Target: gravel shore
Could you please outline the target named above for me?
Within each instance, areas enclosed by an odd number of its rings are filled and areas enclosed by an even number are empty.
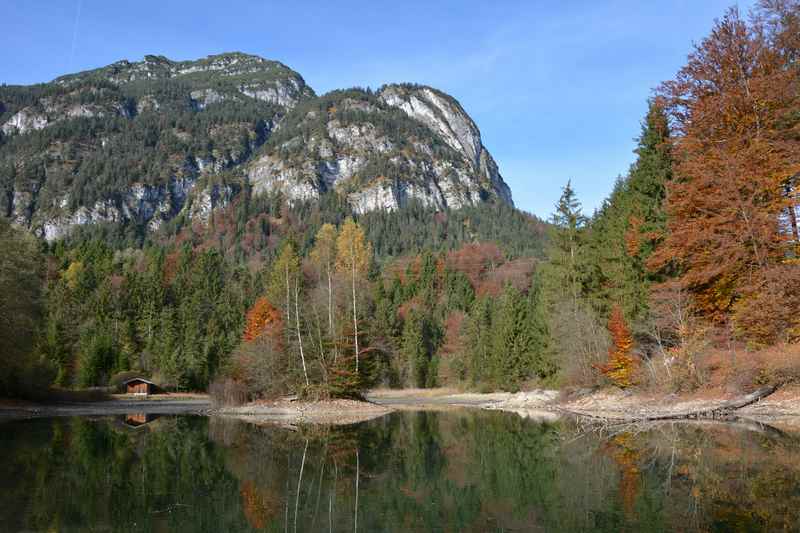
[[[369,402],[349,400],[334,400],[310,402],[298,401],[277,400],[252,403],[243,406],[219,408],[211,411],[212,415],[234,417],[253,421],[262,420],[289,423],[324,424],[341,425],[357,423],[383,416],[393,411],[388,407]]]
[[[380,417],[397,410],[445,410],[471,407],[512,412],[524,417],[551,421],[567,412],[584,413],[602,417],[637,416],[646,414],[678,412],[716,406],[736,395],[709,391],[680,396],[604,389],[566,395],[554,390],[541,389],[514,393],[465,393],[450,389],[394,390],[386,389],[369,392],[367,401],[337,400],[311,402],[283,400],[258,402],[236,407],[215,408],[206,395],[162,395],[143,398],[118,396],[109,401],[44,404],[7,400],[0,401],[0,419],[72,416],[111,416],[129,414],[192,414],[278,421],[287,423],[350,424]],[[761,421],[780,420],[800,426],[800,386],[786,386],[757,403],[735,411],[737,416]]]

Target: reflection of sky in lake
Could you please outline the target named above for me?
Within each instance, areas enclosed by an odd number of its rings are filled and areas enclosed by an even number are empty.
[[[0,426],[0,522],[2,531],[85,531],[91,529],[119,531],[433,531],[596,531],[795,530],[800,519],[800,450],[796,436],[768,428],[730,424],[661,424],[612,434],[580,430],[567,422],[536,422],[505,413],[465,410],[448,412],[402,412],[356,426],[283,428],[237,421],[186,416],[152,417],[135,413],[112,419],[79,418],[6,422]]]

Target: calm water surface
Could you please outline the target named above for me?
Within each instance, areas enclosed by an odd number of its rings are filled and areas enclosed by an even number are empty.
[[[800,530],[800,438],[794,435],[730,425],[660,425],[644,431],[612,434],[582,431],[567,421],[541,423],[504,413],[463,410],[451,412],[404,412],[350,427],[286,429],[237,421],[188,416],[44,419],[0,423],[0,531],[140,531],[175,532],[274,531],[793,531]]]

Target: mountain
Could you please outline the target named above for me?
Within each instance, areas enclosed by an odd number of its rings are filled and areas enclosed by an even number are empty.
[[[120,61],[98,69],[63,76],[42,85],[0,87],[0,214],[50,241],[66,236],[74,226],[103,222],[133,224],[152,231],[181,214],[191,219],[207,220],[211,212],[229,205],[242,190],[250,187],[252,194],[281,193],[290,201],[312,200],[332,191],[341,195],[356,213],[401,207],[413,200],[437,210],[487,203],[513,204],[511,194],[490,154],[482,144],[479,129],[455,99],[433,88],[413,85],[387,85],[376,91],[349,88],[317,96],[299,74],[281,63],[242,53],[225,53],[194,61],[173,61],[162,56],[146,56],[142,62]]]
[[[412,199],[436,209],[457,208],[483,201],[498,200],[513,205],[510,191],[500,175],[496,164],[482,143],[478,128],[459,104],[451,97],[432,88],[409,85],[388,85],[374,93],[368,90],[354,89],[332,92],[321,97],[304,101],[289,112],[259,155],[247,166],[246,173],[256,192],[268,190],[280,190],[291,199],[314,198],[329,190],[340,191],[348,197],[354,210],[361,213],[378,209],[392,209],[406,205]]]

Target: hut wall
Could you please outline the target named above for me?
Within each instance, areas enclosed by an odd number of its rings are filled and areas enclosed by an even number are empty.
[[[127,392],[133,394],[149,394],[149,385],[146,383],[130,383],[127,388]]]

